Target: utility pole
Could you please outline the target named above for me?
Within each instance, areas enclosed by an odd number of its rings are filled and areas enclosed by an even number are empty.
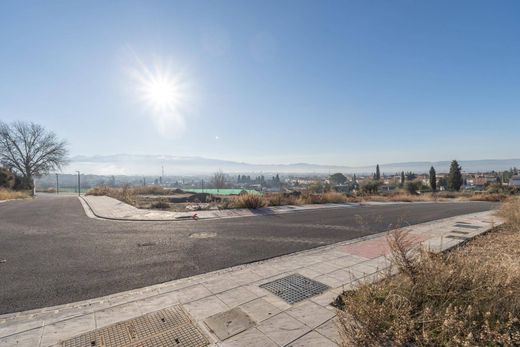
[[[164,170],[164,166],[162,166],[162,173],[160,178],[160,182],[161,186],[163,184]]]
[[[81,194],[81,192],[80,188],[81,190],[80,179],[80,171],[76,171],[78,176],[78,196],[82,195]]]
[[[202,193],[204,193],[204,180],[202,179],[201,183],[202,189]]]
[[[59,184],[58,177],[58,173],[54,174],[56,175],[56,194],[59,194]]]

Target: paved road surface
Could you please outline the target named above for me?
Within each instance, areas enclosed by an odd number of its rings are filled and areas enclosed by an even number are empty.
[[[15,201],[0,204],[0,259],[6,259],[6,263],[0,263],[0,314],[66,303],[101,296],[281,255],[384,231],[397,222],[414,224],[457,215],[488,210],[497,205],[485,202],[408,204],[319,210],[300,213],[218,220],[175,222],[123,222],[96,220],[87,217],[77,197],[40,197],[33,200]],[[214,236],[200,239],[205,235]]]

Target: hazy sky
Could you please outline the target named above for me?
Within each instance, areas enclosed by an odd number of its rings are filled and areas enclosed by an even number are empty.
[[[230,1],[6,1],[0,1],[0,120],[31,120],[47,126],[69,142],[72,155],[114,154],[118,153],[188,155],[261,163],[311,162],[325,164],[352,165],[420,160],[509,158],[520,157],[520,2],[516,1]]]

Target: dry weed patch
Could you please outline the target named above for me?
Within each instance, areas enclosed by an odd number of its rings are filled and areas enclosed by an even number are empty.
[[[400,273],[394,277],[388,274],[384,280],[376,283],[363,285],[356,290],[343,293],[338,300],[344,307],[339,314],[340,330],[346,345],[377,346],[520,346],[520,199],[514,199],[504,204],[501,213],[509,222],[494,231],[471,241],[465,245],[446,254],[433,254],[423,250],[414,250],[403,232],[392,233],[389,239],[394,267],[399,267]]]

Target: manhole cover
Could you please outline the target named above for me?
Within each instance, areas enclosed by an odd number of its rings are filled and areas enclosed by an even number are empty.
[[[80,335],[60,343],[62,347],[157,347],[161,346],[196,347],[208,346],[209,342],[195,325],[191,321],[186,312],[179,306],[173,306],[173,307],[154,312],[137,318],[115,324]]]
[[[455,224],[455,227],[463,228],[474,229],[480,229],[481,227],[479,226],[467,224],[462,224],[458,223],[460,224]]]
[[[297,274],[293,274],[262,285],[260,287],[269,291],[291,304],[299,302],[324,292],[331,287],[319,282],[318,282]]]
[[[255,325],[250,317],[243,311],[238,307],[231,310],[219,313],[208,318],[205,321],[206,324],[210,329],[220,340],[224,340],[245,330]]]

